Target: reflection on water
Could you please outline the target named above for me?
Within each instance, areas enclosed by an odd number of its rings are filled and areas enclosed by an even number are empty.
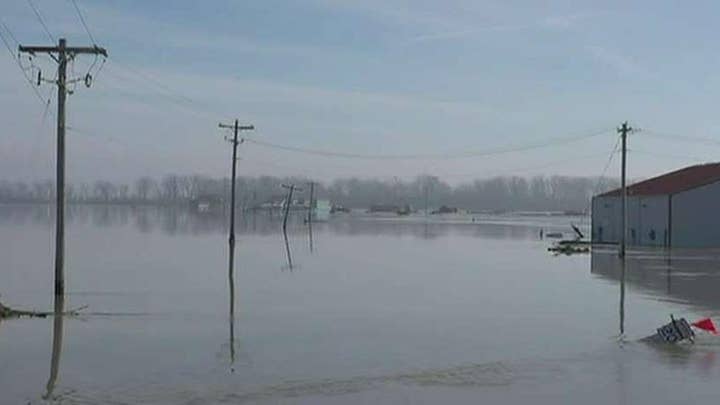
[[[293,265],[291,251],[287,233],[284,229],[283,231],[283,235],[285,247],[287,263],[287,267],[283,266],[283,270],[287,269],[291,271],[293,270]]]
[[[625,297],[626,275],[626,257],[624,256],[621,258],[619,258],[620,272],[620,292],[619,315],[619,338],[620,340],[624,339],[625,333]]]
[[[720,311],[720,250],[676,250],[671,251],[657,250],[641,250],[632,252],[627,256],[626,265],[609,250],[595,249],[592,254],[591,265],[592,273],[605,278],[621,281],[624,276],[631,287],[638,288],[646,294],[660,300],[691,305],[698,308],[713,311]]]
[[[309,249],[310,253],[314,253],[313,238],[313,227],[312,214],[308,212],[308,216],[307,225],[308,229]]]
[[[58,377],[62,352],[63,340],[63,329],[65,306],[65,295],[56,295],[55,300],[53,316],[53,328],[52,349],[50,369],[50,375],[47,381],[45,394],[43,395],[43,399],[48,400],[57,400],[58,398],[53,395]]]
[[[235,334],[234,330],[235,320],[235,288],[234,273],[235,269],[234,264],[235,248],[234,239],[231,239],[229,245],[228,262],[228,276],[229,298],[229,334],[230,364],[231,372],[234,372],[235,354]]]
[[[346,235],[372,235],[379,234],[399,236],[411,236],[423,239],[436,239],[454,233],[481,238],[512,239],[537,239],[539,229],[553,229],[568,232],[570,222],[582,222],[576,218],[563,219],[560,226],[551,217],[530,219],[526,218],[484,219],[460,216],[451,221],[434,220],[429,222],[426,217],[389,217],[383,218],[341,215],[328,222],[314,222],[308,230],[305,213],[300,211],[290,212],[288,220],[288,234],[309,233],[310,250],[314,248],[313,231],[331,232]],[[201,213],[181,207],[82,205],[70,205],[67,211],[66,222],[71,226],[91,225],[98,227],[109,227],[132,226],[142,233],[162,232],[167,235],[196,235],[226,233],[228,229],[227,215],[221,212]],[[0,224],[25,225],[43,225],[51,229],[54,224],[54,212],[45,205],[0,205]],[[270,211],[250,211],[241,213],[236,219],[237,233],[248,235],[273,235],[278,233],[282,226],[282,217]]]

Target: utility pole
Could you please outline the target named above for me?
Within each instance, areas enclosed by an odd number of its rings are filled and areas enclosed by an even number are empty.
[[[38,53],[48,53],[58,64],[58,78],[56,83],[58,87],[57,141],[56,174],[56,227],[55,250],[55,286],[54,290],[56,298],[64,295],[64,224],[65,202],[65,107],[68,82],[66,76],[67,62],[74,59],[76,55],[84,54],[102,55],[108,57],[105,49],[97,46],[85,47],[68,47],[65,38],[60,38],[57,46],[19,46],[19,52],[34,55]],[[90,86],[92,78],[88,72],[84,79],[86,86]]]
[[[311,254],[313,251],[313,246],[312,223],[313,210],[314,190],[314,185],[315,183],[311,181],[309,184],[310,190],[309,205],[308,212],[308,216],[307,220],[308,224],[309,247]]]
[[[283,221],[283,232],[286,233],[287,220],[289,213],[289,209],[292,202],[292,195],[295,190],[302,191],[302,189],[297,187],[293,184],[287,185],[282,183],[281,187],[288,189],[288,195],[285,204],[284,216]]]
[[[428,216],[428,209],[429,189],[429,181],[426,177],[425,181],[424,194],[425,215],[426,219]]]
[[[308,216],[307,221],[309,225],[310,226],[311,226],[312,220],[313,207],[314,191],[314,182],[309,182],[309,199]]]
[[[235,198],[236,178],[237,148],[239,144],[244,142],[244,139],[238,139],[239,131],[244,130],[255,130],[253,125],[240,126],[237,118],[232,125],[220,123],[218,124],[220,128],[233,129],[233,138],[228,140],[233,144],[233,149],[231,171],[231,195],[230,218],[229,243],[231,250],[234,246],[235,240],[235,233],[234,229],[235,221]]]
[[[627,198],[626,175],[627,136],[631,132],[634,130],[625,121],[617,131],[621,136],[622,149],[621,168],[621,188],[622,192],[621,215],[621,233],[619,253],[619,258],[624,258],[626,253],[627,223]]]

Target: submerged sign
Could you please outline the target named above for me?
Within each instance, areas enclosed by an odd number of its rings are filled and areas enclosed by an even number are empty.
[[[663,341],[667,343],[676,343],[686,339],[692,340],[695,335],[691,328],[690,324],[683,318],[676,320],[671,317],[671,322],[657,329],[657,336]]]

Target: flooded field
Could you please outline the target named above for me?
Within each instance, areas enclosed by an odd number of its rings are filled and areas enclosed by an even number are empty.
[[[689,320],[720,314],[720,251],[630,251],[623,308],[620,304],[620,265],[613,250],[596,250],[592,255],[552,256],[546,250],[551,241],[539,239],[539,230],[570,232],[570,222],[587,226],[583,219],[563,217],[453,217],[449,219],[340,217],[312,225],[312,240],[302,218],[292,218],[286,245],[278,216],[248,215],[239,219],[234,281],[228,277],[226,224],[223,215],[201,215],[178,209],[146,208],[70,207],[67,242],[67,309],[84,308],[78,317],[8,320],[0,322],[0,403],[127,404],[284,403],[541,403],[697,403],[717,399],[720,343],[705,336],[689,347],[658,347],[636,342],[669,319],[669,313]],[[52,310],[52,217],[47,206],[0,206],[0,301],[15,308]],[[622,311],[626,338],[618,339]],[[231,317],[231,298],[236,306]]]

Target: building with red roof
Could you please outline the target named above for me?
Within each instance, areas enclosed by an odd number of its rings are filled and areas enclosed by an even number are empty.
[[[676,247],[720,247],[720,217],[714,213],[714,209],[720,207],[720,162],[687,167],[627,186],[627,241],[628,245]],[[619,242],[621,231],[621,189],[618,188],[594,197],[592,203],[592,237],[594,242],[615,243]]]

